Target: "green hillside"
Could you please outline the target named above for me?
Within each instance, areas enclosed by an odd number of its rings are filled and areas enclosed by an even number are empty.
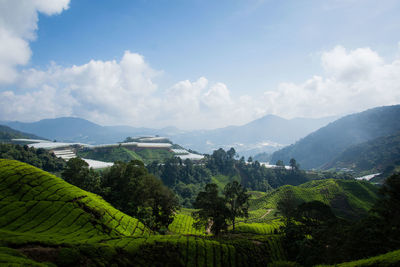
[[[373,257],[350,262],[347,262],[334,265],[336,267],[372,267],[376,266],[383,267],[396,267],[400,265],[400,250],[396,250],[388,253]],[[332,265],[330,265],[320,265],[316,267],[328,267]]]
[[[127,149],[123,147],[101,147],[103,148],[88,149],[78,150],[77,152],[77,156],[84,158],[102,161],[109,162],[121,161],[126,162],[130,162],[128,161],[139,159],[137,160],[142,160],[142,158],[133,151]]]
[[[0,190],[0,228],[2,233],[3,241],[17,243],[23,243],[27,240],[52,243],[65,242],[71,243],[80,242],[95,242],[99,240],[116,238],[120,237],[149,235],[150,231],[136,219],[128,216],[118,211],[98,196],[80,189],[67,183],[61,179],[29,165],[10,160],[0,160],[0,177],[1,181]]]
[[[323,167],[326,169],[333,168],[350,168],[357,172],[382,172],[390,166],[400,165],[400,133],[396,133],[396,134],[388,136],[377,138],[370,141],[355,145],[347,149],[343,152],[335,159]]]
[[[35,135],[15,130],[7,126],[0,125],[0,142],[5,142],[9,143],[11,140],[12,139],[22,138],[33,139],[44,139]]]
[[[377,194],[378,188],[370,183],[362,181],[329,179],[325,180],[321,180],[311,181],[298,186],[293,186],[289,185],[283,186],[268,193],[260,195],[260,197],[252,197],[250,200],[250,213],[255,212],[259,214],[265,212],[269,209],[275,210],[279,200],[289,194],[292,194],[299,203],[317,200],[329,205],[330,205],[334,213],[338,216],[346,218],[356,218],[363,214],[367,213],[377,199]],[[272,212],[263,218],[270,219],[273,213]]]
[[[102,161],[111,162],[119,161],[128,162],[132,160],[140,160],[147,164],[156,161],[162,162],[174,156],[173,152],[163,149],[139,149],[134,151],[121,146],[122,147],[103,147],[92,149],[88,149],[78,150],[77,154],[79,157],[96,160]]]
[[[271,261],[285,260],[279,237],[258,237],[216,238],[208,236],[198,236],[186,235],[191,227],[190,216],[182,214],[171,227],[177,234],[163,236],[152,232],[136,219],[117,210],[98,196],[71,185],[59,178],[27,164],[12,160],[0,159],[0,263],[39,266],[44,262],[54,263],[58,266],[110,266],[114,264],[121,266],[142,266],[146,265],[169,266],[265,266]]]
[[[288,165],[290,158],[295,158],[302,168],[307,169],[316,168],[320,168],[337,157],[346,149],[353,145],[359,144],[376,138],[395,134],[400,131],[400,104],[393,106],[388,106],[371,109],[360,113],[349,115],[337,120],[318,130],[308,135],[304,138],[292,145],[275,152],[272,156],[271,162],[275,162],[282,159]]]

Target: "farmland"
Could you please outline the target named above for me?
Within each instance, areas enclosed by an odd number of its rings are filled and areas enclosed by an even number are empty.
[[[20,162],[11,160],[0,160],[0,237],[0,262],[27,264],[39,266],[42,260],[50,261],[62,266],[74,264],[89,259],[92,264],[101,266],[115,264],[122,265],[139,265],[150,262],[167,262],[175,266],[224,266],[228,263],[232,266],[262,266],[274,260],[282,260],[285,255],[273,253],[277,248],[281,247],[279,239],[275,236],[268,237],[249,236],[230,239],[207,237],[192,227],[193,220],[190,215],[190,210],[184,210],[170,226],[171,235],[160,235],[151,231],[136,219],[115,209],[97,195],[87,192],[67,183],[61,179],[41,170]],[[31,251],[40,251],[40,257]],[[251,239],[259,241],[253,243]]]

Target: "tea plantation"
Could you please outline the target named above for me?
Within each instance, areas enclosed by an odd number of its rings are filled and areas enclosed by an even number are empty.
[[[0,159],[0,264],[14,266],[45,266],[50,263],[59,266],[109,266],[113,264],[120,266],[142,266],[146,265],[167,266],[264,266],[270,262],[286,259],[278,236],[241,234],[233,235],[229,238],[218,238],[206,235],[202,232],[192,227],[193,220],[189,211],[177,215],[176,220],[170,226],[171,235],[161,235],[154,233],[137,220],[117,210],[98,196],[80,189],[55,176],[27,164],[12,160]]]

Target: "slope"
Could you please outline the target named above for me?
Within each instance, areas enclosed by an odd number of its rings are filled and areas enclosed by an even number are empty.
[[[295,158],[302,168],[308,169],[315,168],[319,168],[331,161],[347,148],[353,145],[368,141],[372,139],[397,133],[400,129],[400,105],[375,108],[359,113],[346,116],[314,132],[292,145],[284,148],[276,152],[272,155],[272,163],[282,159],[288,165],[290,158]]]
[[[250,211],[256,211],[260,209],[265,210],[271,209],[276,210],[277,204],[279,200],[290,195],[293,196],[295,201],[299,203],[317,200],[329,205],[337,216],[351,219],[360,217],[366,214],[375,202],[377,195],[378,188],[368,182],[352,180],[327,179],[325,180],[317,180],[308,182],[298,186],[293,186],[289,185],[283,186],[257,198],[250,198]]]
[[[15,244],[20,242],[24,243],[26,240],[53,243],[65,242],[74,243],[83,241],[92,242],[127,236],[138,236],[147,235],[151,232],[136,219],[120,212],[96,195],[89,193],[69,184],[57,177],[29,165],[17,161],[0,159],[0,230],[3,241],[11,241]]]
[[[357,172],[382,172],[390,166],[400,165],[400,133],[398,133],[393,135],[377,138],[348,148],[332,161],[322,167],[325,169],[336,168],[350,168]]]
[[[126,126],[102,126],[81,118],[67,117],[60,117],[62,118],[49,119],[45,119],[35,122],[31,122],[27,123],[15,121],[15,122],[6,121],[0,123],[21,131],[28,132],[45,137],[52,140],[71,142],[77,142],[93,144],[115,143],[125,139],[127,136],[142,135],[151,135],[160,134],[160,130],[141,128],[137,128]]]
[[[9,143],[11,140],[12,139],[20,138],[35,139],[43,139],[43,138],[36,136],[36,135],[18,131],[6,126],[0,125],[0,142],[5,142]]]
[[[101,198],[67,183],[61,179],[27,164],[12,160],[0,159],[0,264],[16,266],[22,265],[39,266],[47,266],[42,262],[49,262],[62,266],[233,266],[265,266],[272,261],[285,260],[279,237],[272,236],[256,242],[245,238],[230,239],[177,235],[158,235],[151,232],[139,221],[115,209]],[[180,232],[181,224],[175,223],[176,232]]]

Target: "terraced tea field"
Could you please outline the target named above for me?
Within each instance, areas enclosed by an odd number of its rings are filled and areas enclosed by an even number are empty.
[[[188,209],[182,209],[181,211],[177,213],[173,221],[169,226],[168,230],[175,234],[190,235],[195,235],[202,236],[206,235],[205,231],[203,230],[196,229],[193,225],[194,221],[193,217],[191,216],[191,212],[194,210]]]
[[[62,266],[90,265],[95,266],[109,266],[113,264],[120,266],[143,266],[152,263],[158,265],[167,263],[172,266],[264,266],[272,261],[284,259],[284,255],[279,252],[281,247],[279,238],[258,235],[225,239],[226,238],[205,237],[202,232],[193,228],[190,210],[184,210],[170,226],[170,231],[175,234],[162,236],[152,232],[138,220],[115,209],[100,197],[69,184],[57,177],[27,164],[16,161],[0,159],[0,264],[43,266],[40,262],[47,261]]]
[[[269,209],[275,210],[279,199],[290,193],[300,202],[306,202],[316,200],[323,202],[331,206],[332,210],[337,216],[350,218],[365,213],[365,215],[375,202],[377,198],[377,187],[367,182],[351,180],[341,180],[327,179],[321,180],[311,181],[298,186],[294,186],[286,185],[267,193],[254,193],[249,202],[250,206],[249,212],[252,217],[256,217],[263,212]],[[262,220],[257,222],[267,221],[273,218],[273,212]]]

